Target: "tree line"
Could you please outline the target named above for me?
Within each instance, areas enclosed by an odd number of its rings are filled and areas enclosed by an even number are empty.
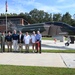
[[[69,12],[66,12],[66,13],[62,15],[61,13],[57,13],[53,14],[51,13],[45,12],[42,10],[34,9],[29,12],[30,13],[24,12],[26,13],[21,12],[20,14],[12,13],[8,13],[7,16],[23,16],[26,21],[31,24],[36,23],[48,22],[52,21],[51,22],[53,21],[62,22],[69,24],[73,26],[75,26],[75,13],[72,18],[72,14],[71,16]],[[1,13],[1,16],[5,16],[5,14],[3,13]]]

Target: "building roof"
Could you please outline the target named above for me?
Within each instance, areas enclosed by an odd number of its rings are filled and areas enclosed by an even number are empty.
[[[24,20],[24,16],[7,16],[7,18],[23,18]],[[6,16],[0,16],[0,19],[5,19]]]

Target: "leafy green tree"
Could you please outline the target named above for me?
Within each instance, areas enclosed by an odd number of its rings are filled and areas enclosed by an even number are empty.
[[[44,20],[42,21],[47,22],[51,21],[50,20],[50,14],[49,14],[46,12],[44,12]]]
[[[1,13],[0,16],[5,16],[5,14],[3,13]]]
[[[52,21],[50,22],[55,21],[60,22],[60,21],[71,25],[74,26],[75,26],[75,15],[75,13],[73,17],[74,17],[73,19],[72,16],[68,13],[70,12],[66,12],[66,13],[62,15],[61,13],[56,13],[52,15],[52,13],[45,12],[42,10],[34,9],[29,12],[30,13],[24,12],[26,13],[22,12],[20,14],[12,13],[8,13],[7,12],[7,16],[23,16],[23,17],[25,20],[26,24],[32,24],[37,23],[48,22]],[[6,14],[4,13],[0,13],[0,16],[4,17],[5,15],[6,17]]]
[[[71,19],[71,25],[75,27],[75,20],[73,19]]]
[[[39,10],[35,9],[34,9],[29,12],[29,13],[33,22],[34,23],[38,23],[39,17]]]
[[[20,16],[24,16],[26,15],[22,12],[18,15]]]
[[[53,21],[61,21],[62,17],[60,13],[56,14],[53,14]]]
[[[44,10],[39,10],[35,9],[31,11],[29,12],[31,13],[29,13],[31,17],[31,18],[35,24],[36,23],[47,22],[52,21],[52,14],[47,14],[49,13],[42,11]]]
[[[62,17],[62,22],[64,22],[68,24],[71,24],[71,14],[70,16],[69,12],[66,12]]]

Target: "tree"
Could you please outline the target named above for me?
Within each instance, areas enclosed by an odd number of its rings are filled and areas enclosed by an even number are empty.
[[[24,16],[26,15],[22,12],[18,15],[20,16]]]
[[[71,24],[71,16],[67,11],[66,14],[65,13],[62,17],[62,22],[64,22],[70,24]]]
[[[52,21],[52,14],[47,14],[49,13],[42,11],[44,10],[39,10],[35,9],[31,11],[29,12],[31,13],[29,13],[31,17],[31,19],[32,19],[34,23],[39,23]]]
[[[53,21],[52,13],[50,13],[49,16],[49,21]]]
[[[27,24],[31,23],[29,24],[38,23],[47,22],[52,21],[56,21],[61,22],[59,21],[64,22],[73,26],[75,26],[75,15],[74,13],[74,17],[73,15],[74,19],[72,19],[71,14],[70,16],[69,12],[67,12],[64,14],[63,15],[59,13],[51,15],[53,14],[51,13],[45,12],[42,10],[34,9],[29,12],[30,13],[24,12],[26,13],[21,12],[20,14],[12,13],[7,13],[7,17],[8,16],[23,16],[23,17],[25,20],[26,24]],[[2,13],[1,12],[0,16],[4,16],[2,17],[6,16],[6,14]]]
[[[53,14],[53,21],[61,21],[62,16],[61,15],[60,13],[56,14]]]
[[[38,12],[40,12],[36,9],[35,9],[31,11],[30,10],[29,16],[30,14],[32,21],[35,23],[39,23],[37,22],[38,18]]]
[[[46,12],[44,12],[44,20],[42,21],[46,22],[49,22],[51,18],[51,15]]]

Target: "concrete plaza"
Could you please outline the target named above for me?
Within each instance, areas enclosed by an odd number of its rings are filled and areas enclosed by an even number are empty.
[[[8,52],[10,53],[5,52],[4,53],[0,53],[0,64],[7,65],[15,65],[30,66],[38,66],[53,67],[60,67],[71,68],[75,68],[75,53],[40,53],[42,54],[36,53],[18,53]],[[57,41],[56,45],[54,42],[55,41],[50,41],[44,40],[46,41],[42,41],[42,49],[46,49],[51,50],[49,49],[54,50],[67,50],[68,49],[73,50],[71,49],[75,50],[75,48],[74,44],[70,44],[70,46],[65,46],[64,43],[66,42],[61,42]],[[31,49],[31,46],[30,47]]]

